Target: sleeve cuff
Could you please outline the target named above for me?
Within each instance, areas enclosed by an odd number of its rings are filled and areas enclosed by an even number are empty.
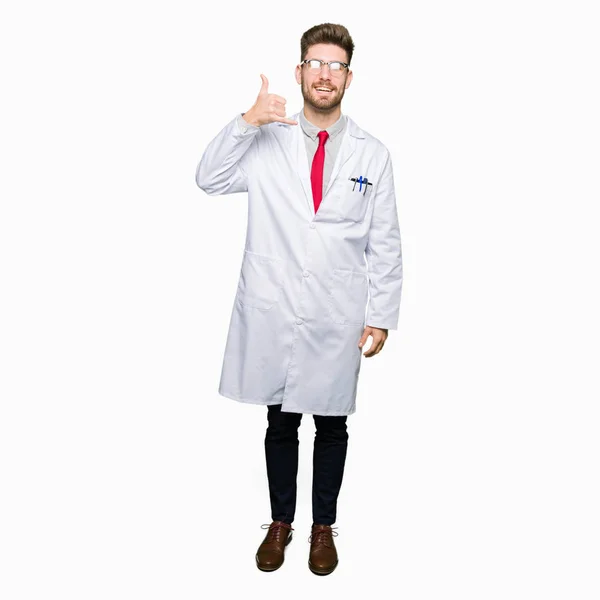
[[[248,134],[259,129],[259,127],[252,125],[245,121],[242,115],[246,113],[239,113],[236,119],[240,133],[244,134]]]

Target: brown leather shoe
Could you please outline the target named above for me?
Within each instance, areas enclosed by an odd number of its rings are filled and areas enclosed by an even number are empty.
[[[327,525],[313,524],[309,541],[311,544],[308,564],[311,571],[316,574],[321,575],[326,575],[331,573],[336,567],[338,563],[338,557],[334,542],[333,537],[338,535],[331,526]]]
[[[268,528],[268,531],[256,554],[256,559],[257,567],[263,571],[273,571],[279,568],[284,562],[284,553],[285,547],[291,542],[293,528],[288,524],[282,521],[273,521],[270,525],[266,524],[262,525],[261,528]]]

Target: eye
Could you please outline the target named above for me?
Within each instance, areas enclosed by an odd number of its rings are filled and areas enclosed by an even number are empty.
[[[309,67],[313,69],[320,69],[321,66],[321,62],[318,60],[310,60],[308,63]]]
[[[329,68],[332,70],[339,70],[342,68],[342,64],[339,62],[332,62],[329,64]]]

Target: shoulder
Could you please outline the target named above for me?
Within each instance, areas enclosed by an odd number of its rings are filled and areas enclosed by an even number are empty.
[[[362,128],[352,119],[346,115],[348,129],[350,135],[355,137],[368,147],[370,152],[375,152],[385,158],[390,154],[388,149],[383,142],[373,135]]]

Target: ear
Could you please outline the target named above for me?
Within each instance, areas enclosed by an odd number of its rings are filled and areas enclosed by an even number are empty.
[[[297,65],[295,71],[295,77],[298,84],[301,84],[302,81],[301,76],[301,65]]]
[[[345,89],[348,89],[353,78],[353,72],[350,70],[349,70],[346,82]]]

